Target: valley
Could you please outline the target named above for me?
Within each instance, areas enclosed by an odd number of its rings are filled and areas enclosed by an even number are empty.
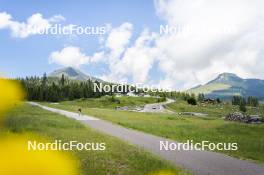
[[[264,142],[264,138],[262,132],[264,129],[264,124],[256,125],[246,124],[226,121],[222,118],[230,112],[239,111],[238,107],[233,106],[229,104],[221,105],[196,106],[188,105],[186,101],[177,99],[175,103],[166,104],[166,108],[176,113],[153,113],[149,112],[145,113],[141,113],[128,111],[118,111],[113,108],[107,108],[101,107],[97,108],[93,108],[84,105],[86,102],[63,102],[58,104],[46,103],[40,103],[52,107],[66,110],[74,112],[80,107],[82,107],[83,113],[89,115],[105,120],[109,121],[127,128],[138,130],[178,141],[192,140],[195,142],[200,142],[204,140],[208,140],[212,142],[237,142],[240,148],[236,151],[223,151],[223,153],[236,157],[247,159],[251,159],[258,162],[264,162],[263,156],[264,152],[263,146]],[[200,117],[189,115],[180,115],[179,112],[188,112],[201,112],[209,115],[205,117]],[[264,112],[264,108],[262,105],[259,109],[251,108],[248,109],[249,113],[254,113],[258,112],[263,116]],[[123,97],[119,97],[121,100]],[[136,100],[138,97],[134,97]],[[133,98],[129,99],[133,101]]]
[[[208,98],[213,98],[230,99],[235,95],[246,96],[244,97],[253,96],[258,97],[258,98],[263,100],[264,98],[264,93],[262,89],[264,89],[264,80],[256,79],[244,79],[240,77],[235,74],[229,73],[223,73],[218,75],[216,79],[210,81],[204,85],[200,85],[191,89],[187,90],[188,93],[193,93],[197,95],[200,93],[204,93]]]
[[[27,77],[23,79],[19,79],[27,94],[26,98],[28,103],[16,108],[7,115],[4,126],[0,129],[6,132],[18,133],[31,132],[51,139],[58,139],[67,142],[68,135],[78,141],[87,140],[94,140],[106,143],[111,148],[104,153],[94,152],[80,152],[74,149],[72,153],[80,162],[82,173],[92,172],[98,174],[105,172],[116,174],[118,168],[124,174],[150,174],[165,170],[172,173],[181,175],[190,174],[205,174],[215,172],[229,174],[234,171],[239,175],[243,169],[239,168],[241,164],[246,164],[248,168],[242,171],[254,171],[257,175],[262,169],[264,150],[263,123],[247,123],[226,120],[226,116],[231,116],[238,113],[242,115],[250,115],[259,118],[263,121],[264,111],[264,106],[261,101],[261,96],[246,96],[250,95],[258,95],[258,91],[254,94],[252,89],[245,85],[249,80],[244,80],[233,74],[224,73],[205,85],[194,88],[184,92],[173,91],[169,92],[153,92],[147,93],[142,91],[136,92],[118,92],[116,88],[109,92],[95,92],[93,83],[102,83],[106,86],[110,83],[85,74],[75,68],[67,67],[53,72],[42,77]],[[177,152],[172,149],[170,154],[156,150],[160,139],[167,139],[172,143],[186,143],[199,144],[205,142],[216,144],[237,144],[237,150],[224,149],[214,150],[207,148],[198,154],[194,151],[183,151]],[[205,162],[198,167],[185,157],[196,156],[195,161]],[[214,168],[206,168],[213,162],[227,167],[223,173],[220,165]],[[102,157],[106,157],[97,164],[87,165],[91,161]],[[136,152],[130,159],[125,158],[132,152]],[[66,120],[65,116],[72,118]],[[176,160],[178,154],[182,155]],[[145,161],[144,165],[138,165]],[[262,86],[261,82],[257,87]]]

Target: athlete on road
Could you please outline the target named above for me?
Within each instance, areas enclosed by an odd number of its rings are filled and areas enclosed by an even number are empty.
[[[81,116],[82,115],[82,111],[80,107],[78,110],[79,115]]]

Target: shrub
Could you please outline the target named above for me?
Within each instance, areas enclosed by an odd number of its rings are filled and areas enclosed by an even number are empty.
[[[187,99],[187,103],[193,105],[197,105],[197,102],[195,98],[193,97],[191,97]]]
[[[246,112],[247,111],[246,106],[246,104],[245,103],[241,103],[239,106],[239,110],[242,112]]]
[[[114,97],[116,96],[112,96],[109,98],[108,99],[110,102],[120,104],[120,100],[116,98]]]

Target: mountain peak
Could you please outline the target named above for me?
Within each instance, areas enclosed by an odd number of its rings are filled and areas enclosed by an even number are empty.
[[[197,94],[202,93],[206,95],[206,97],[213,98],[232,98],[232,96],[237,95],[246,96],[244,97],[250,96],[254,96],[259,98],[260,99],[264,99],[264,93],[262,89],[264,88],[264,80],[256,79],[245,79],[241,78],[235,74],[233,73],[221,73],[213,80],[208,82],[207,84],[190,89],[188,92],[191,93]]]
[[[99,79],[91,76],[87,75],[79,70],[79,69],[72,67],[69,66],[69,67],[62,68],[54,71],[49,74],[49,77],[56,77],[60,78],[63,75],[68,78],[71,79],[76,80],[85,81],[89,79],[91,79],[93,81],[103,81]]]
[[[225,72],[226,73],[222,73],[217,76],[217,78],[207,83],[208,84],[216,83],[231,84],[235,84],[240,83],[244,80],[238,76],[237,75],[233,73],[229,73]]]
[[[220,74],[219,73],[218,78],[231,78],[229,77],[237,78],[241,78],[236,75],[237,74],[225,72]]]
[[[66,73],[70,76],[77,76],[78,74],[78,70],[72,67],[67,67],[60,70],[63,71]]]
[[[76,70],[78,69],[70,66],[67,66],[69,67],[65,67],[61,69],[70,70]]]

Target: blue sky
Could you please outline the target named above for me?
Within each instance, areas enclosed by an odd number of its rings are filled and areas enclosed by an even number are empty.
[[[199,84],[203,84],[214,78],[219,74],[225,72],[234,73],[244,78],[257,78],[264,79],[263,69],[264,65],[264,49],[263,10],[264,2],[260,0],[242,0],[238,1],[222,0],[127,0],[104,0],[88,1],[84,0],[74,1],[59,0],[55,1],[48,0],[42,1],[0,0],[0,72],[10,77],[18,77],[30,75],[41,76],[44,72],[48,73],[58,68],[69,66],[76,67],[91,75],[110,81],[147,84],[180,90],[190,88]],[[36,26],[40,28],[53,26],[60,23],[63,27],[71,25],[83,26],[106,27],[108,31],[103,35],[44,35],[34,34],[30,31],[26,30],[28,26]],[[167,26],[170,30],[166,33],[160,32],[160,26]],[[178,32],[179,26],[182,30]]]
[[[52,16],[55,14],[60,14],[66,18],[66,23],[73,23],[78,25],[101,26],[107,23],[110,23],[114,26],[118,26],[127,21],[133,23],[134,27],[135,36],[142,30],[144,26],[149,26],[159,31],[159,24],[157,16],[156,16],[153,2],[149,0],[143,0],[125,1],[121,0],[105,1],[106,0],[88,1],[83,0],[78,2],[72,1],[66,1],[60,0],[55,2],[50,0],[46,1],[39,1],[31,0],[22,1],[18,0],[14,1],[6,0],[0,0],[0,12],[6,12],[12,15],[13,19],[21,22],[26,21],[27,18],[33,14],[40,13],[47,18]],[[33,36],[21,39],[22,38],[14,38],[10,36],[8,29],[4,30],[0,30],[0,51],[0,70],[9,76],[13,77],[31,75],[41,75],[45,72],[49,72],[55,69],[64,66],[53,64],[49,64],[48,60],[49,54],[53,51],[61,49],[64,45],[73,45],[82,48],[82,51],[88,54],[91,54],[95,52],[99,46],[98,40],[98,36],[78,36],[73,39],[68,36],[61,37],[57,37],[50,35]],[[100,74],[100,65],[95,68],[83,65],[81,67],[84,71],[93,75],[96,75]]]

